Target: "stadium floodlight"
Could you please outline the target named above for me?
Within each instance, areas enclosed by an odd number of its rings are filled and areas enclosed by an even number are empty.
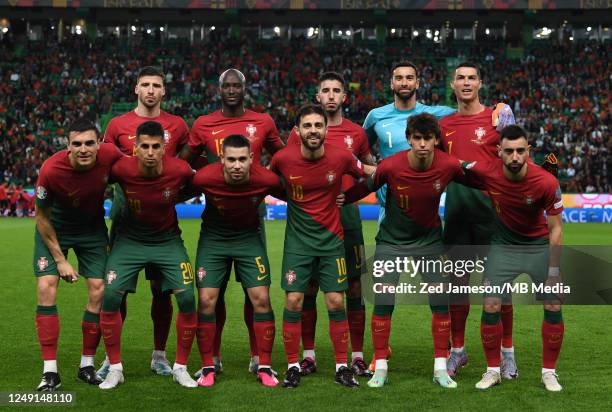
[[[148,29],[146,30],[147,34],[151,34],[152,30],[150,29]]]
[[[162,32],[164,32],[164,27],[159,27],[159,31]]]
[[[2,31],[5,35],[9,30],[9,29],[8,27],[4,27],[3,29],[2,27]]]
[[[313,27],[309,27],[307,31],[307,35],[308,37],[312,37],[314,34],[315,33],[315,29]]]
[[[351,35],[351,31],[350,30],[346,30],[345,33],[346,36],[350,36]]]
[[[118,26],[116,26],[115,29],[118,33],[120,31],[120,27]]]
[[[133,24],[131,27],[131,31],[134,32],[136,31],[136,28]]]
[[[435,41],[433,42],[438,42],[439,39],[436,35],[433,40]]]
[[[430,31],[426,32],[426,37],[429,39],[433,38],[432,37],[432,35]]]
[[[416,37],[420,36],[419,35],[419,31],[418,30],[414,30],[413,32],[413,36]]]
[[[215,26],[211,26],[210,30],[213,31],[217,28]]]
[[[439,30],[436,30],[434,33],[435,36],[439,36],[440,33]]]
[[[485,34],[488,35],[490,34],[490,29],[488,28],[485,29]]]
[[[391,34],[395,34],[396,33],[396,29],[394,28],[391,29]]]
[[[574,37],[572,36],[570,36],[569,39],[570,41],[574,41]]]
[[[274,27],[274,31],[278,36],[280,33],[280,27],[276,26]]]
[[[591,25],[590,27],[589,25],[586,30],[588,32],[590,32],[592,29]]]

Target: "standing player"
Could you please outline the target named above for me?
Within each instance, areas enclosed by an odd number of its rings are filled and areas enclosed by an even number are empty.
[[[138,126],[136,133],[136,156],[122,159],[114,165],[111,174],[112,179],[119,183],[126,196],[126,216],[117,232],[106,269],[106,287],[100,320],[107,354],[110,362],[109,373],[100,385],[100,389],[111,389],[123,382],[123,368],[121,363],[120,344],[123,321],[119,310],[124,294],[135,291],[138,274],[147,265],[155,266],[162,274],[161,291],[173,290],[179,309],[176,322],[177,343],[175,364],[172,370],[173,379],[184,387],[197,387],[197,383],[189,376],[186,367],[188,357],[197,328],[197,319],[193,289],[193,271],[180,235],[175,208],[181,190],[192,181],[193,172],[187,163],[179,159],[164,155],[164,129],[159,122],[147,121]]]
[[[513,125],[502,129],[499,158],[489,162],[473,162],[465,166],[467,177],[476,181],[476,185],[488,191],[496,213],[495,228],[491,240],[491,249],[487,261],[485,285],[500,286],[510,283],[521,273],[528,273],[536,284],[550,286],[556,285],[560,280],[559,268],[562,239],[562,197],[559,184],[555,177],[530,161],[527,134],[521,127]],[[543,344],[542,353],[542,382],[548,391],[562,391],[555,369],[563,340],[564,330],[560,301],[557,296],[546,293],[538,297],[544,301],[544,318],[541,330]],[[481,325],[481,337],[487,361],[487,371],[476,385],[477,389],[487,389],[501,382],[500,370],[501,358],[500,352],[502,340],[501,299],[499,293],[485,296]]]
[[[216,327],[215,309],[220,290],[232,265],[248,295],[254,309],[253,320],[258,352],[258,379],[266,386],[276,386],[278,381],[271,368],[271,356],[275,333],[274,316],[269,298],[270,272],[266,249],[259,230],[261,223],[258,213],[258,207],[267,194],[274,193],[278,196],[284,193],[278,176],[258,164],[253,164],[254,157],[249,140],[242,135],[231,135],[223,139],[221,161],[200,169],[193,179],[193,186],[206,195],[206,208],[204,212],[196,260],[197,285],[199,289],[198,341],[203,367],[197,383],[201,386],[213,386],[215,379],[213,350]]]
[[[348,276],[347,303],[347,312],[351,341],[352,356],[351,366],[357,376],[371,376],[363,357],[363,345],[365,325],[365,308],[361,299],[361,275],[365,267],[365,253],[361,219],[358,206],[354,204],[346,204],[340,211],[341,222],[344,233],[344,245]],[[365,164],[374,165],[374,160],[369,150],[367,138],[363,129],[358,125],[343,117],[342,106],[346,99],[345,79],[337,72],[325,72],[319,79],[319,88],[316,98],[325,110],[328,127],[324,145],[348,150]],[[302,315],[302,340],[304,356],[300,363],[302,375],[307,375],[316,371],[315,350],[315,335],[317,315],[316,302],[318,284],[314,278],[305,294]],[[288,144],[301,145],[301,140],[298,133],[294,127],[288,139]],[[353,179],[349,176],[343,176],[342,190],[346,190],[353,185]]]
[[[250,142],[251,149],[254,154],[254,163],[260,164],[263,147],[272,154],[281,149],[283,145],[273,120],[268,114],[258,113],[244,108],[244,102],[246,87],[246,80],[244,74],[237,69],[231,68],[222,73],[219,78],[219,86],[222,105],[222,109],[200,117],[194,122],[188,144],[180,156],[195,166],[199,155],[205,155],[209,164],[218,161],[222,153],[222,145],[225,138],[234,134],[245,135]],[[217,371],[221,371],[220,350],[222,332],[225,323],[226,315],[224,296],[227,283],[227,279],[222,286],[217,304],[216,315],[216,335],[214,347],[214,357]],[[253,322],[253,307],[245,289],[244,320],[249,332],[251,356],[249,370],[254,373],[258,371],[257,346]],[[265,226],[260,224],[260,232],[265,245]],[[265,213],[265,204],[261,203],[260,216],[262,220]]]
[[[33,267],[37,278],[37,288],[38,304],[36,312],[36,327],[44,363],[43,378],[37,391],[53,391],[61,386],[56,359],[59,330],[59,318],[56,305],[56,296],[60,277],[69,283],[76,282],[81,275],[87,279],[88,299],[82,323],[83,348],[78,378],[89,384],[98,384],[102,381],[95,376],[94,357],[101,335],[99,322],[104,284],[104,271],[107,255],[108,237],[104,217],[103,200],[109,174],[112,166],[122,155],[114,146],[106,144],[99,144],[99,132],[92,123],[84,119],[79,119],[70,126],[68,133],[68,150],[57,153],[43,163],[36,187],[36,229]],[[74,250],[79,263],[78,272],[66,259],[69,248]]]
[[[393,66],[391,72],[390,87],[394,96],[394,102],[371,110],[368,114],[363,125],[371,146],[377,144],[380,155],[382,159],[400,151],[409,149],[410,145],[405,135],[408,117],[424,113],[429,113],[440,119],[455,112],[455,109],[445,106],[428,106],[417,102],[416,94],[419,87],[418,70],[414,63],[407,61],[402,61]],[[382,187],[377,193],[380,206],[379,222],[381,222],[385,212],[385,200],[386,188]]]
[[[412,149],[399,152],[383,160],[372,177],[346,192],[346,202],[352,202],[385,185],[387,193],[386,212],[381,222],[376,240],[377,247],[374,261],[394,261],[398,255],[416,256],[430,258],[443,254],[441,221],[438,212],[440,197],[446,186],[452,179],[464,176],[458,160],[435,148],[440,138],[440,131],[436,117],[424,113],[409,118],[406,134]],[[445,388],[456,388],[457,384],[449,376],[446,369],[446,359],[450,334],[450,318],[446,296],[430,295],[430,305],[432,312],[432,331],[434,346],[434,382]],[[387,355],[394,299],[379,300],[376,296],[371,325],[376,361],[374,377],[367,384],[371,387],[382,387],[387,381],[388,368]],[[422,273],[423,281],[433,284],[444,283],[441,273]],[[398,273],[385,278],[384,283],[396,285]]]
[[[176,156],[179,149],[188,142],[189,129],[182,118],[161,110],[161,103],[165,94],[164,75],[158,69],[148,66],[142,68],[138,74],[135,93],[138,97],[137,107],[133,110],[111,120],[106,130],[104,140],[115,145],[125,154],[131,156],[136,154],[136,131],[138,126],[146,121],[155,121],[161,124],[164,130],[165,155]],[[151,316],[153,323],[154,349],[152,354],[151,369],[160,375],[169,376],[172,372],[165,351],[173,314],[171,296],[171,291],[162,294],[161,285],[161,273],[153,267],[148,266],[144,269],[146,277],[150,282],[152,295]],[[111,212],[113,223],[111,230],[111,244],[116,230],[120,223],[122,210],[125,206],[125,196],[117,184],[115,190],[115,195]],[[109,364],[107,358],[98,373],[103,380],[108,372]],[[126,294],[122,303],[122,315],[125,322],[126,308]]]
[[[440,121],[441,137],[444,150],[451,155],[466,161],[489,161],[498,158],[499,131],[505,125],[514,124],[514,118],[509,106],[502,104],[497,104],[501,109],[498,126],[492,125],[494,110],[486,107],[479,101],[479,91],[482,85],[482,79],[478,67],[472,63],[461,63],[456,67],[454,77],[451,84],[458,102],[458,112],[446,117]],[[494,217],[490,200],[484,192],[452,182],[447,187],[445,210],[444,242],[450,247],[449,253],[457,259],[474,259],[477,253],[457,251],[469,245],[488,245],[493,231]],[[459,368],[467,364],[468,357],[464,347],[465,327],[470,307],[468,295],[457,295],[452,297],[450,306],[452,341],[451,353],[447,363],[449,375],[454,377]],[[502,305],[503,340],[502,345],[502,376],[507,379],[515,379],[518,375],[512,341],[513,308],[511,303]],[[469,275],[461,277],[452,277],[453,282],[469,285]],[[453,250],[453,245],[460,246]]]
[[[281,175],[286,184],[288,203],[288,216],[284,247],[282,270],[284,274],[281,284],[286,293],[286,301],[283,316],[283,335],[288,367],[283,385],[289,388],[298,387],[300,380],[300,365],[298,361],[301,333],[301,314],[305,291],[311,278],[317,277],[328,308],[330,336],[334,350],[336,365],[336,382],[349,387],[359,386],[352,371],[347,365],[348,338],[349,330],[342,294],[347,288],[347,273],[343,245],[343,232],[338,209],[335,202],[340,192],[343,174],[349,174],[358,179],[363,175],[362,165],[347,150],[323,145],[327,129],[327,119],[321,106],[308,104],[300,108],[296,120],[296,126],[301,139],[301,146],[290,145],[272,158],[271,170]]]

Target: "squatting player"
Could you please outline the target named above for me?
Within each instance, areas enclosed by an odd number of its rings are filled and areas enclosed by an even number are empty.
[[[195,168],[198,163],[198,156],[205,155],[208,163],[212,163],[218,161],[222,153],[222,145],[225,138],[234,134],[244,135],[250,141],[255,163],[260,165],[263,147],[272,154],[279,150],[283,145],[273,120],[268,114],[258,113],[244,108],[244,102],[246,87],[246,80],[244,74],[237,69],[231,68],[222,73],[219,78],[219,88],[222,105],[222,109],[200,117],[193,124],[188,145],[181,154],[182,158],[188,160]],[[215,366],[218,372],[222,371],[220,356],[221,337],[226,317],[226,311],[224,297],[230,272],[221,288],[216,311],[216,335],[214,347],[214,354]],[[245,289],[244,320],[249,332],[249,336],[251,355],[249,370],[254,373],[258,371],[257,346],[253,322],[253,308]],[[262,222],[260,226],[260,234],[265,243],[265,227]],[[265,213],[265,204],[261,204],[260,209],[260,216],[262,220]]]
[[[147,265],[155,266],[162,274],[161,291],[173,291],[179,310],[176,321],[176,333],[177,337],[176,360],[172,370],[173,379],[184,387],[197,387],[197,383],[189,376],[186,367],[189,354],[197,328],[197,319],[193,289],[193,270],[181,238],[175,209],[181,190],[192,181],[193,172],[187,163],[179,159],[164,155],[164,129],[160,123],[148,120],[137,127],[136,134],[136,156],[122,159],[115,164],[111,172],[111,179],[119,183],[126,197],[126,216],[118,230],[106,267],[106,283],[100,322],[102,328],[106,352],[110,362],[109,373],[100,385],[101,390],[113,388],[124,381],[120,349],[122,318],[119,310],[124,294],[135,291],[138,274]]]
[[[406,134],[412,149],[398,152],[379,163],[375,173],[366,181],[350,189],[346,194],[346,202],[353,202],[386,184],[386,212],[380,224],[376,240],[376,249],[374,261],[391,261],[402,255],[431,259],[443,254],[442,231],[438,208],[441,195],[448,183],[454,179],[463,177],[462,169],[457,159],[435,148],[440,138],[440,130],[435,116],[424,113],[409,117]],[[375,373],[367,385],[371,387],[382,387],[387,381],[388,370],[387,355],[394,301],[394,296],[376,296],[371,325],[375,354]],[[450,331],[450,319],[447,296],[429,295],[432,314],[432,331],[434,347],[434,382],[445,388],[456,388],[457,384],[449,376],[446,369],[446,361]],[[429,271],[421,274],[425,282],[435,285],[446,283],[441,272]],[[394,273],[382,278],[383,283],[393,285],[397,283],[399,274]]]
[[[300,108],[295,122],[301,139],[301,146],[291,145],[280,151],[272,158],[271,170],[281,175],[286,185],[288,204],[288,215],[285,236],[282,270],[283,275],[281,285],[287,294],[283,316],[283,335],[288,367],[283,385],[289,388],[298,387],[300,380],[300,365],[298,361],[301,333],[301,313],[305,291],[311,278],[317,277],[321,289],[324,293],[329,319],[329,330],[336,361],[336,382],[349,387],[359,386],[352,371],[347,365],[348,337],[349,331],[343,296],[343,292],[347,289],[347,274],[343,243],[343,233],[336,198],[340,193],[343,175],[348,174],[359,179],[364,173],[360,162],[347,150],[323,145],[327,129],[327,120],[322,106],[308,104]]]
[[[131,156],[136,154],[136,128],[145,121],[155,121],[161,124],[164,130],[165,154],[169,156],[176,156],[179,149],[188,142],[189,130],[185,122],[182,118],[161,110],[161,103],[165,94],[164,79],[163,73],[153,67],[146,66],[139,71],[135,88],[135,93],[138,97],[137,106],[134,110],[113,118],[108,125],[104,137],[105,142],[114,144],[125,154]],[[151,266],[145,268],[145,274],[150,283],[152,295],[151,316],[153,324],[154,349],[152,354],[151,369],[160,375],[167,376],[171,374],[171,369],[166,356],[165,350],[173,314],[171,298],[170,293],[161,293],[161,273]],[[121,211],[125,206],[125,197],[120,188],[116,184],[111,215],[113,222],[111,233],[111,244],[115,235],[116,227],[120,225]],[[107,358],[98,373],[103,380],[108,372],[109,364]],[[125,322],[126,310],[126,295],[122,304],[122,315]]]
[[[458,112],[442,119],[440,123],[442,145],[445,151],[455,157],[467,161],[489,161],[498,158],[499,131],[506,125],[514,124],[514,118],[510,106],[500,103],[499,123],[497,127],[492,124],[493,110],[483,105],[478,97],[482,84],[481,72],[475,64],[466,62],[456,67],[451,85],[458,103]],[[494,215],[490,200],[485,192],[450,181],[447,189],[444,218],[444,242],[452,248],[448,251],[455,259],[474,259],[477,253],[459,251],[469,245],[488,245],[494,228]],[[450,304],[452,345],[447,367],[450,376],[455,376],[459,368],[467,364],[468,358],[464,345],[465,327],[470,307],[468,295],[451,296]],[[503,341],[502,346],[502,376],[507,379],[515,379],[518,374],[515,361],[512,340],[512,326],[513,308],[510,301],[502,306]],[[453,282],[469,284],[469,275],[461,277],[452,277]],[[452,245],[460,246],[453,251]]]
[[[562,196],[558,181],[555,177],[532,162],[529,157],[529,146],[526,133],[521,127],[513,125],[502,129],[499,158],[489,162],[464,163],[467,178],[489,193],[495,212],[495,229],[491,238],[491,246],[485,272],[485,282],[493,287],[511,283],[520,273],[528,273],[536,284],[552,286],[560,282],[560,249],[562,242]],[[555,368],[562,344],[564,331],[560,299],[555,294],[545,293],[539,296],[544,306],[544,318],[541,329],[542,341],[542,382],[548,391],[561,391]],[[492,294],[485,297],[481,323],[481,337],[487,361],[487,370],[476,385],[477,389],[487,389],[501,382],[500,369],[501,357],[500,353],[503,333],[500,319],[501,299],[499,295]]]
[[[346,204],[340,211],[341,222],[344,232],[344,245],[348,276],[347,303],[347,313],[352,353],[351,366],[357,376],[371,376],[364,361],[363,348],[365,325],[365,309],[361,299],[361,275],[365,268],[365,253],[361,219],[358,206],[354,204]],[[374,165],[374,160],[369,149],[367,138],[363,129],[358,125],[343,117],[342,106],[347,97],[344,78],[337,72],[325,72],[319,79],[319,88],[316,98],[325,110],[328,128],[325,138],[325,145],[348,150],[365,164]],[[302,315],[302,331],[303,359],[300,363],[302,375],[306,375],[316,371],[315,344],[315,335],[317,315],[316,300],[318,285],[314,278],[305,294]],[[288,144],[301,145],[301,139],[294,127],[288,139]],[[353,178],[344,175],[342,187],[345,191],[353,185]]]
[[[43,377],[37,391],[52,391],[62,386],[57,367],[57,349],[59,333],[59,318],[56,305],[56,296],[60,277],[69,283],[76,282],[81,275],[87,279],[88,299],[82,322],[83,346],[78,378],[90,384],[98,384],[102,381],[95,376],[94,358],[101,334],[99,322],[104,284],[104,272],[107,255],[108,237],[104,218],[103,199],[111,167],[122,155],[113,145],[99,143],[99,130],[87,119],[79,119],[70,126],[68,133],[68,149],[57,153],[44,162],[41,168],[36,186],[36,226],[33,267],[37,278],[37,288],[38,304],[36,312],[36,328],[44,362]],[[79,265],[78,271],[73,268],[66,258],[70,247],[75,252]]]
[[[253,161],[254,156],[249,140],[241,135],[229,135],[222,142],[221,160],[199,170],[193,180],[192,186],[206,195],[206,207],[203,215],[196,260],[197,285],[199,290],[198,341],[203,367],[197,383],[201,386],[213,386],[216,376],[213,358],[213,350],[216,328],[215,309],[220,290],[233,264],[243,286],[246,290],[254,308],[253,325],[257,346],[258,365],[257,376],[264,386],[277,386],[278,381],[271,368],[271,356],[275,334],[274,316],[269,298],[270,267],[264,243],[260,235],[260,221],[258,208],[265,196],[272,193],[285,196],[278,176]]]

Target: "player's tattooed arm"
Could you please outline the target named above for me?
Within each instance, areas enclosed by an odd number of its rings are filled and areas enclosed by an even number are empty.
[[[62,251],[58,241],[56,232],[50,220],[51,211],[51,207],[36,207],[36,225],[37,229],[40,234],[43,241],[49,250],[56,263],[59,276],[64,280],[70,283],[76,282],[78,279],[78,274],[76,271],[68,261]]]

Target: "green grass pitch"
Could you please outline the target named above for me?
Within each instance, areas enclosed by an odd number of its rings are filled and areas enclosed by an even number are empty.
[[[573,306],[564,308],[566,333],[558,369],[564,392],[556,394],[546,393],[539,382],[541,350],[540,336],[541,306],[521,306],[515,308],[514,340],[521,378],[481,393],[473,387],[486,367],[479,336],[480,307],[473,307],[468,320],[466,342],[471,361],[458,377],[459,389],[444,390],[432,384],[432,340],[430,334],[430,312],[427,306],[399,306],[394,313],[391,340],[393,356],[390,362],[389,384],[381,390],[368,389],[362,379],[362,387],[352,390],[333,384],[333,357],[327,330],[327,319],[322,298],[318,298],[317,357],[319,371],[314,375],[304,378],[300,387],[293,390],[263,388],[247,370],[249,357],[247,332],[242,320],[243,292],[233,280],[227,294],[228,314],[222,345],[224,371],[213,388],[183,389],[168,378],[153,375],[149,368],[152,344],[152,327],[149,315],[150,291],[142,275],[137,293],[129,297],[127,318],[122,339],[122,349],[126,383],[115,390],[105,391],[82,383],[76,378],[81,346],[80,323],[86,297],[86,289],[82,280],[75,285],[61,284],[57,302],[61,323],[58,362],[64,390],[76,392],[76,409],[153,410],[164,408],[183,410],[221,409],[226,410],[337,410],[341,408],[380,410],[434,409],[453,410],[495,409],[552,410],[603,410],[609,408],[610,394],[609,374],[612,309],[608,306]],[[32,270],[33,219],[0,219],[0,263],[3,285],[0,348],[0,391],[32,391],[40,381],[42,366],[34,325],[35,281]],[[281,322],[283,298],[279,280],[285,222],[281,221],[267,222],[268,249],[273,275],[271,294],[278,325],[272,366],[282,373],[286,366],[282,343]],[[612,244],[612,226],[604,224],[566,224],[564,238],[566,244]],[[193,260],[199,227],[198,220],[182,220],[181,225],[186,245]],[[364,222],[365,242],[373,243],[376,227],[375,222]],[[371,307],[368,307],[365,354],[369,361],[371,354],[369,327]],[[189,371],[194,372],[200,362],[195,343],[190,358]],[[169,360],[174,360],[175,337],[172,331],[168,346]],[[100,347],[96,361],[101,361],[104,351]]]

